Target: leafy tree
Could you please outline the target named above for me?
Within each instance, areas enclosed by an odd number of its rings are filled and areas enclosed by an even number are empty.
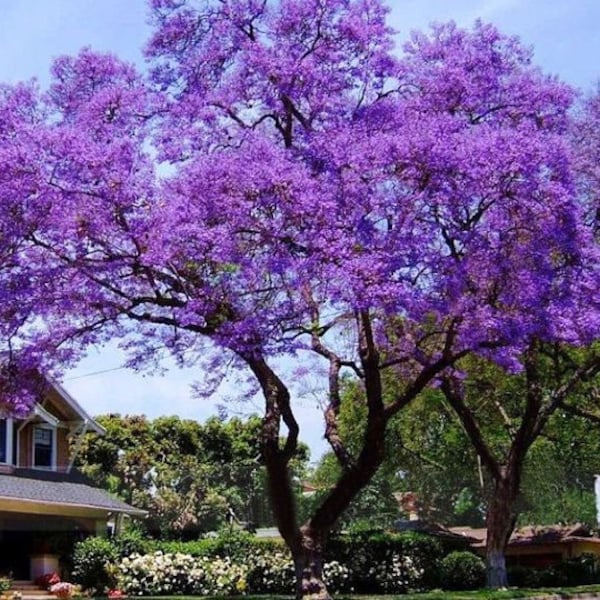
[[[229,2],[152,0],[154,33],[148,45],[151,83],[114,57],[89,52],[56,60],[50,92],[43,98],[43,161],[26,154],[28,178],[34,176],[42,230],[30,236],[21,260],[44,279],[30,295],[40,318],[25,331],[36,347],[69,347],[72,360],[90,344],[118,336],[131,353],[131,366],[152,365],[157,353],[168,349],[184,363],[207,358],[211,375],[233,364],[247,371],[265,400],[260,439],[275,520],[295,560],[298,596],[328,597],[322,577],[322,550],[329,531],[381,465],[385,455],[385,431],[393,417],[446,372],[454,382],[453,364],[473,352],[515,369],[533,339],[585,341],[596,332],[597,319],[588,292],[596,287],[589,249],[594,242],[581,220],[573,189],[565,139],[572,90],[532,66],[530,51],[481,22],[468,32],[448,23],[412,37],[400,58],[392,54],[393,43],[380,0],[233,0]],[[304,374],[324,371],[324,433],[343,471],[308,520],[299,522],[289,468],[298,451],[299,430],[291,386]],[[361,381],[366,413],[363,439],[354,453],[339,436],[340,378],[347,371]],[[403,385],[386,395],[384,373],[392,371]],[[284,355],[301,367],[291,376]]]
[[[443,394],[458,416],[491,481],[486,509],[488,582],[496,586],[504,586],[507,580],[504,555],[505,547],[517,521],[519,496],[527,457],[533,445],[547,429],[559,409],[568,410],[588,380],[595,378],[600,370],[600,365],[595,351],[571,353],[555,345],[547,346],[539,342],[532,342],[524,357],[525,367],[522,376],[508,379],[505,386],[498,388],[494,386],[497,376],[494,365],[473,361],[465,368],[469,376],[445,375],[441,387]],[[490,404],[498,410],[481,410],[482,404]]]
[[[191,420],[183,420],[177,417],[163,417],[150,421],[143,416],[104,415],[97,418],[107,431],[106,435],[101,436],[91,432],[87,434],[78,454],[77,466],[97,484],[119,495],[125,500],[147,510],[149,515],[142,525],[150,532],[163,538],[195,538],[202,532],[218,529],[227,523],[229,515],[233,514],[238,521],[260,525],[272,525],[272,517],[265,503],[264,470],[258,446],[259,419],[253,417],[244,422],[236,417],[226,422],[213,417],[203,425]],[[307,449],[303,446],[295,461],[300,469],[308,458]]]

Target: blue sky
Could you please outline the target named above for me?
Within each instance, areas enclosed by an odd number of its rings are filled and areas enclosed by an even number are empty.
[[[425,29],[430,22],[453,19],[461,25],[470,25],[477,17],[495,23],[503,32],[519,35],[526,44],[534,47],[536,62],[545,70],[586,91],[594,88],[600,76],[600,1],[591,0],[387,0],[392,9],[391,23],[398,32],[399,43],[414,29]],[[142,47],[149,32],[145,0],[0,0],[0,82],[13,82],[36,77],[43,86],[48,80],[48,72],[52,59],[60,55],[76,53],[82,46],[90,46],[96,50],[111,51],[128,60],[142,64]],[[216,411],[216,403],[194,399],[189,386],[203,375],[195,371],[180,371],[167,361],[163,376],[142,375],[118,369],[121,357],[114,347],[98,351],[92,351],[79,367],[65,375],[65,386],[90,413],[119,412],[123,414],[146,414],[151,417],[168,414],[203,420]],[[313,448],[313,458],[323,451],[322,430],[316,399],[312,397],[297,398],[304,440]],[[250,412],[255,408],[250,404],[233,404],[231,414]]]

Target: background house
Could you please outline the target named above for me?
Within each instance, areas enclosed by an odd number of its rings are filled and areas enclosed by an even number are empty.
[[[560,525],[542,526],[529,526],[515,530],[511,536],[506,551],[506,557],[507,565],[511,566],[518,565],[528,567],[543,568],[558,564],[562,561],[580,557],[585,554],[591,554],[600,559],[600,538],[594,535],[587,526],[580,524],[565,526]],[[481,555],[485,555],[486,537],[486,528],[452,527],[451,531],[473,540],[471,545],[474,550]]]

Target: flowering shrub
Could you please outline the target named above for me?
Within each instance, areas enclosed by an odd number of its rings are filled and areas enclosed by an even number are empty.
[[[323,576],[328,588],[332,592],[350,592],[354,591],[352,584],[352,576],[350,569],[345,565],[336,561],[332,561],[330,562],[326,562],[323,567]]]
[[[247,577],[248,583],[248,588],[251,593],[286,594],[293,593],[295,582],[295,574],[293,562],[289,554],[282,552],[275,552],[271,553],[263,552],[256,552],[247,558],[247,562],[249,570]]]
[[[249,592],[259,594],[290,594],[294,592],[295,580],[295,574],[294,565],[290,555],[283,552],[259,552],[247,557],[247,562],[249,570],[247,577]],[[324,563],[323,572],[324,579],[330,592],[344,592],[352,590],[351,581],[351,573],[346,566],[337,561]]]
[[[233,539],[201,540],[194,542],[153,542],[142,545],[161,550],[133,553],[124,558],[108,540],[95,541],[93,537],[79,545],[75,558],[75,572],[79,581],[86,580],[86,588],[93,587],[104,594],[116,587],[129,595],[151,595],[192,594],[197,595],[290,594],[294,592],[295,576],[292,558],[281,541],[259,540],[246,534],[237,536]],[[401,593],[410,590],[425,590],[440,586],[440,562],[450,549],[434,538],[414,533],[393,534],[369,531],[333,536],[326,547],[324,570],[324,578],[331,593]]]
[[[368,579],[375,583],[378,592],[385,593],[405,593],[410,589],[414,589],[419,587],[419,582],[423,574],[422,570],[416,567],[411,557],[402,555],[395,552],[391,552],[386,556],[384,561],[369,566],[367,573]]]
[[[79,594],[80,590],[79,586],[66,582],[59,582],[50,586],[49,591],[56,596],[61,599],[70,599]]]
[[[131,595],[165,595],[180,594],[203,595],[234,595],[242,593],[246,590],[246,569],[243,565],[234,564],[227,558],[194,557],[184,554],[164,554],[160,551],[143,556],[136,554],[122,560],[118,567],[118,578],[121,590]]]
[[[282,553],[258,553],[247,557],[245,561],[233,561],[229,558],[209,557],[196,557],[180,553],[163,553],[159,551],[152,554],[142,555],[134,554],[121,560],[117,568],[119,588],[127,594],[139,596],[176,595],[184,594],[193,595],[230,596],[251,593],[288,594],[294,591],[294,567],[290,556]],[[324,575],[331,591],[350,591],[350,574],[348,569],[336,561],[324,565]]]
[[[333,537],[327,547],[327,555],[333,557],[347,567],[350,572],[350,585],[356,593],[401,593],[410,590],[422,590],[437,587],[438,583],[439,562],[446,552],[439,541],[431,537],[413,533],[394,534],[372,531],[362,531]]]

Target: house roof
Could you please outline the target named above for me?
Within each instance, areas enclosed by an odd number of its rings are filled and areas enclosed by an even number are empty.
[[[560,525],[542,526],[530,526],[521,528],[514,531],[510,537],[508,545],[512,547],[532,545],[558,544],[579,541],[583,541],[600,544],[600,538],[593,536],[588,528],[579,523],[572,525],[564,526]],[[452,527],[449,529],[453,532],[475,540],[472,545],[476,547],[482,547],[486,546],[487,532],[486,528]]]
[[[59,514],[77,514],[84,517],[86,513],[119,513],[135,516],[145,516],[146,512],[131,506],[120,500],[113,497],[107,492],[91,485],[89,481],[79,473],[60,473],[27,469],[17,469],[12,473],[0,473],[0,508],[14,512],[28,512],[32,510],[39,513],[44,506],[43,512],[50,514],[53,509]]]
[[[462,542],[467,545],[478,542],[477,540],[462,533],[457,532],[452,528],[445,527],[437,523],[425,521],[420,519],[397,519],[394,524],[394,530],[397,532],[409,532],[409,531],[426,534],[436,537],[455,542]]]
[[[67,391],[62,385],[52,378],[46,377],[46,379],[57,395],[64,403],[76,416],[79,419],[86,424],[86,428],[95,432],[101,435],[105,434],[106,430],[89,415],[83,408]]]

